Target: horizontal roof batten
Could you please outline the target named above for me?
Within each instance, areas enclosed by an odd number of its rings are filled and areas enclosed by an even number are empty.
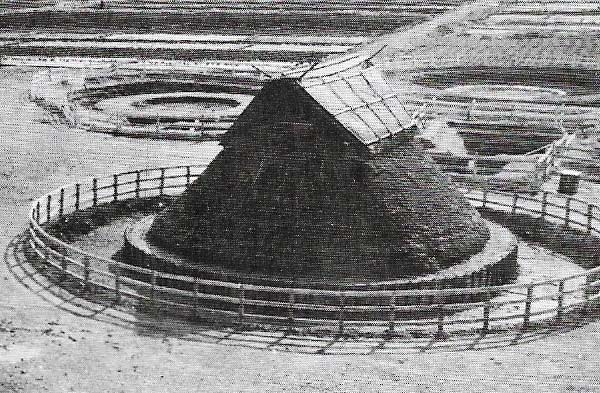
[[[365,73],[361,72],[357,72],[353,74],[339,76],[336,78],[328,80],[325,80],[323,76],[311,78],[311,80],[315,80],[316,82],[311,84],[309,80],[300,82],[302,86],[308,89],[310,88],[342,81],[346,81],[348,79],[361,76]]]
[[[334,114],[332,116],[336,116],[362,108],[382,102],[383,102],[389,99],[394,98],[399,94],[395,93],[390,95],[382,97],[376,100],[369,102],[365,102],[362,104],[357,106],[351,107],[349,106],[345,109]]]

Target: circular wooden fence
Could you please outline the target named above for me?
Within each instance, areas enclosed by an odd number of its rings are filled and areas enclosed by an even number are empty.
[[[341,332],[368,331],[422,331],[443,335],[450,332],[478,329],[485,331],[497,327],[516,326],[527,327],[537,321],[563,318],[568,311],[577,308],[585,309],[600,296],[600,266],[581,273],[537,282],[490,286],[480,283],[474,287],[400,290],[379,289],[353,290],[336,290],[265,286],[169,274],[97,256],[72,246],[49,234],[46,227],[51,221],[79,210],[115,201],[180,193],[205,170],[205,166],[180,166],[127,172],[107,177],[95,178],[56,190],[35,200],[30,213],[29,243],[34,251],[65,278],[74,279],[90,290],[103,290],[120,303],[125,296],[156,309],[188,310],[199,315],[206,315],[238,323],[264,323],[296,328],[313,327]],[[575,198],[544,192],[537,197],[487,190],[471,190],[465,194],[474,206],[504,211],[508,214],[523,213],[564,225],[596,237],[600,236],[600,214],[597,206]]]

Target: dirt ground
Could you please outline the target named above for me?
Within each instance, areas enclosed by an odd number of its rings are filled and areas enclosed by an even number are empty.
[[[25,286],[16,279],[14,264],[19,262],[11,252],[14,239],[25,229],[29,203],[34,197],[59,186],[93,174],[101,175],[138,167],[209,161],[220,148],[215,144],[125,139],[88,133],[43,123],[44,113],[25,98],[33,72],[2,68],[0,72],[0,249],[5,250],[5,262],[0,267],[0,392],[55,392],[280,391],[442,391],[565,392],[600,391],[600,378],[596,376],[600,361],[596,347],[600,342],[600,322],[592,322],[582,327],[556,332],[469,339],[466,343],[451,340],[441,347],[426,339],[409,351],[400,346],[386,354],[364,355],[308,355],[300,353],[248,348],[243,332],[236,341],[223,340],[227,332],[209,332],[167,325],[155,326],[135,315],[122,316],[126,322],[116,323],[104,316],[108,311],[85,314],[51,295],[51,287]],[[336,347],[341,343],[314,340],[326,349]],[[376,345],[372,340],[353,344]]]

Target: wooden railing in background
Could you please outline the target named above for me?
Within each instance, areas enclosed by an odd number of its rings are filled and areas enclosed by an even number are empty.
[[[437,153],[429,153],[443,171],[447,173],[456,183],[479,188],[491,188],[523,192],[537,192],[541,190],[541,186],[548,177],[555,172],[561,159],[570,157],[567,153],[572,150],[571,144],[576,135],[565,133],[562,137],[544,147],[523,155],[503,154],[490,156],[466,154],[462,155]]]

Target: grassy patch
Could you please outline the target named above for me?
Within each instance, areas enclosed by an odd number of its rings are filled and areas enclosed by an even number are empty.
[[[173,196],[158,197],[131,199],[104,204],[84,210],[80,210],[51,221],[47,228],[48,232],[53,236],[57,237],[65,241],[72,241],[79,237],[87,234],[97,227],[109,224],[113,220],[124,217],[136,212],[147,213],[155,213],[160,211],[174,200]]]
[[[516,235],[532,243],[538,244],[548,249],[572,258],[574,262],[584,268],[592,268],[600,265],[600,244],[597,237],[589,235],[577,230],[523,214],[517,214],[513,215],[485,208],[480,210],[482,216],[498,223],[508,228]]]

